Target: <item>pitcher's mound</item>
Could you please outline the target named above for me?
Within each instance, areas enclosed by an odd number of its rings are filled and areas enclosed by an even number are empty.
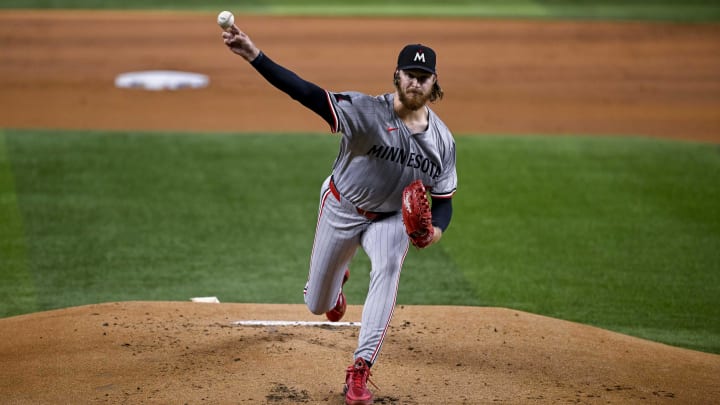
[[[341,394],[345,367],[351,363],[359,329],[351,324],[335,327],[302,324],[291,326],[239,326],[237,320],[319,322],[325,319],[310,314],[302,305],[215,304],[183,302],[128,302],[92,305],[0,319],[0,392],[5,403],[343,403]],[[374,390],[378,404],[515,403],[660,403],[709,404],[720,399],[720,356],[672,347],[573,323],[502,308],[422,306],[398,306],[372,378],[379,388]],[[361,307],[351,305],[344,321],[359,322]]]

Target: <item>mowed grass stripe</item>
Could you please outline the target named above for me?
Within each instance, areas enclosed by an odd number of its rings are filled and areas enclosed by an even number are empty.
[[[23,227],[23,220],[18,206],[13,171],[6,147],[6,138],[5,131],[0,128],[0,235],[0,297],[3,309],[0,314],[10,314],[36,311],[38,309],[35,285],[33,277],[28,268],[25,243],[26,237]]]

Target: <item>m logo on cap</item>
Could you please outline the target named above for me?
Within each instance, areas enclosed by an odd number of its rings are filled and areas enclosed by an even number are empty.
[[[421,44],[411,44],[404,47],[398,56],[397,70],[418,69],[423,70],[435,74],[436,58],[436,54],[431,48]]]

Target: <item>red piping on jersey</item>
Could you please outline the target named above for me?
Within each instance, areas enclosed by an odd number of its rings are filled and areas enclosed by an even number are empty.
[[[338,129],[339,124],[337,114],[334,106],[332,102],[330,96],[331,98],[330,94],[326,89],[325,91],[327,99],[333,118],[333,124],[331,128],[331,133],[335,133],[337,132],[339,128]]]
[[[437,195],[437,194],[430,193],[431,197],[441,199],[448,199],[452,198],[455,192],[453,190],[453,192],[446,194]]]

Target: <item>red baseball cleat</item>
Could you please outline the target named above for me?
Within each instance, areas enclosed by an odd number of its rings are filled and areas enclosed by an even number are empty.
[[[367,383],[370,375],[371,375],[369,366],[364,359],[358,358],[353,365],[349,366],[346,371],[346,381],[344,389],[345,399],[346,405],[369,405],[373,404],[373,394],[367,387]]]
[[[341,320],[345,313],[347,308],[346,300],[341,288],[341,291],[338,297],[335,307],[329,311],[325,313],[327,319],[333,322],[337,322]],[[349,269],[346,269],[342,283],[343,287],[349,278]]]

